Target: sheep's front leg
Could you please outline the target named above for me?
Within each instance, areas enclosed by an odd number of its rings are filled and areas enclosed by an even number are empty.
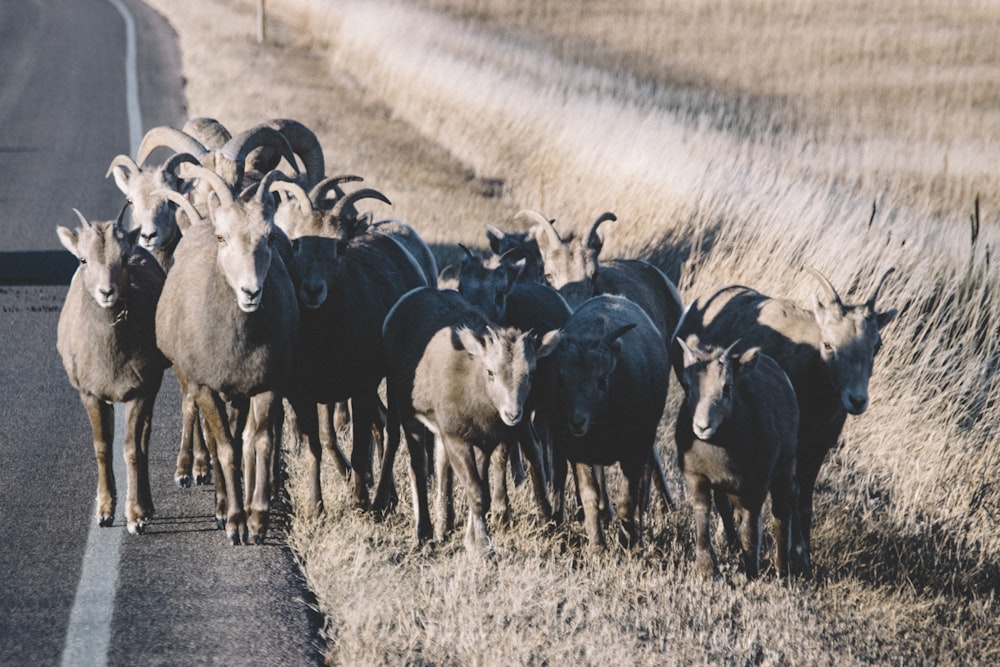
[[[490,536],[485,521],[485,515],[489,507],[489,495],[486,480],[481,476],[472,446],[457,438],[441,434],[451,467],[465,489],[469,506],[467,526],[464,541],[466,549],[471,552],[476,551],[484,553],[490,550]],[[488,464],[488,457],[483,457],[485,464],[483,470]]]
[[[124,441],[124,456],[127,472],[127,486],[125,512],[128,531],[133,534],[142,534],[153,512],[148,470],[148,444],[154,396],[140,396],[125,404],[126,431]]]
[[[80,392],[81,400],[91,422],[94,446],[98,472],[97,495],[97,518],[100,526],[104,527],[113,526],[116,501],[116,488],[113,467],[114,407],[92,395]]]
[[[231,434],[225,405],[220,397],[206,387],[200,387],[196,395],[198,407],[204,418],[209,438],[216,443],[216,457],[219,463],[219,469],[222,485],[224,485],[227,510],[225,525],[228,539],[231,544],[238,544],[246,538],[247,530],[240,479],[238,473],[238,448]]]
[[[491,492],[492,515],[498,525],[509,526],[511,521],[511,516],[508,498],[507,475],[507,465],[511,449],[507,443],[502,443],[493,450],[489,460],[487,473]]]
[[[552,518],[552,507],[547,496],[546,474],[542,454],[542,447],[530,420],[525,418],[519,427],[520,433],[519,439],[522,452],[526,455],[529,465],[528,473],[531,481],[536,504],[543,520],[547,522]]]
[[[339,445],[337,431],[340,427],[336,423],[339,416],[346,411],[346,402],[337,402],[332,410],[329,404],[321,403],[317,404],[318,427],[319,439],[324,449],[331,454],[333,462],[339,474],[348,480],[352,469],[350,464]],[[342,421],[345,427],[349,419]]]
[[[584,513],[584,521],[590,545],[591,551],[601,551],[605,549],[606,545],[601,525],[600,494],[599,482],[594,466],[584,463],[577,463],[575,467],[579,494]]]
[[[705,576],[711,577],[718,573],[716,557],[711,544],[710,525],[710,514],[712,498],[711,486],[707,478],[693,474],[684,474],[693,505],[695,526],[695,548],[696,552],[695,565],[697,570]]]
[[[277,411],[281,409],[281,402],[276,393],[265,392],[252,397],[246,431],[247,436],[244,440],[251,459],[252,469],[247,472],[247,492],[249,515],[247,520],[249,544],[262,544],[269,524],[269,518],[273,464],[272,458],[274,454],[273,425]]]
[[[645,466],[640,463],[629,461],[622,461],[623,473],[626,479],[626,486],[623,497],[617,508],[617,515],[621,525],[620,542],[627,548],[635,548],[641,545],[641,523],[638,518],[641,516],[639,498],[640,498]]]
[[[324,511],[321,486],[321,471],[322,449],[319,432],[319,413],[317,404],[294,396],[290,401],[295,414],[300,438],[305,441],[308,453],[307,458],[308,497],[305,510],[309,515],[317,516]]]
[[[756,502],[755,506],[739,508],[740,517],[739,536],[741,545],[742,559],[748,579],[756,579],[759,573],[760,539],[761,525],[760,504]]]

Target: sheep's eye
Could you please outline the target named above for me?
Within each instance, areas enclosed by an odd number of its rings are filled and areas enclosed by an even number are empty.
[[[834,348],[833,347],[829,342],[823,341],[823,346],[824,350],[828,352],[832,352]]]
[[[133,206],[134,204],[134,202],[132,198],[128,198],[127,201],[127,205],[129,206]]]
[[[217,235],[216,238],[218,242],[218,243],[223,244],[225,243],[225,239],[224,236],[220,235]]]
[[[552,273],[546,273],[545,276],[546,281],[550,283],[554,282],[554,277]]]
[[[489,369],[487,369],[487,375],[488,379],[492,381],[493,380],[495,379],[495,375],[493,370]]]
[[[299,247],[299,239],[296,238],[291,240],[291,246],[293,250],[293,251],[297,251]]]
[[[87,259],[83,257],[79,257],[79,263],[82,265],[86,265],[87,263]]]
[[[600,391],[607,391],[609,386],[609,379],[607,376],[603,376],[599,378],[597,384]]]

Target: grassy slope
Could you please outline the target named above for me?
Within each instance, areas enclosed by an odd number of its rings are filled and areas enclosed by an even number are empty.
[[[320,522],[296,521],[294,539],[329,620],[329,661],[354,664],[439,663],[528,662],[699,663],[990,662],[997,652],[996,601],[989,593],[998,573],[996,391],[996,273],[987,258],[996,233],[988,224],[970,249],[965,198],[997,175],[969,146],[992,146],[1000,134],[981,96],[995,87],[997,55],[977,35],[997,22],[984,8],[959,21],[948,3],[928,3],[886,41],[883,24],[861,22],[848,3],[824,25],[845,25],[854,42],[820,35],[786,51],[758,47],[745,37],[771,25],[768,43],[816,24],[796,14],[786,19],[800,30],[782,33],[775,3],[755,3],[756,12],[735,12],[728,3],[704,2],[693,16],[672,5],[666,24],[657,3],[634,3],[635,11],[610,22],[601,2],[567,15],[568,2],[434,2],[493,26],[490,31],[372,3],[271,0],[271,12],[295,8],[263,48],[253,44],[252,2],[154,0],[180,32],[191,115],[213,115],[236,129],[273,116],[295,117],[318,131],[332,172],[357,172],[394,199],[393,215],[412,222],[446,256],[454,241],[481,245],[483,221],[501,225],[521,206],[533,206],[577,229],[605,209],[621,217],[608,241],[609,252],[650,256],[678,280],[687,299],[716,283],[740,281],[806,301],[813,287],[798,267],[811,262],[863,299],[886,265],[899,268],[880,301],[903,309],[877,365],[869,414],[849,422],[843,446],[826,466],[820,496],[815,558],[825,566],[817,581],[784,588],[768,580],[747,586],[731,571],[724,582],[704,583],[686,576],[691,553],[688,512],[651,517],[644,554],[585,558],[576,527],[547,536],[532,527],[519,489],[516,528],[496,534],[498,557],[488,562],[469,560],[454,542],[414,554],[407,508],[381,525],[350,513],[343,483],[327,474],[328,515]],[[863,94],[819,95],[796,79],[824,83],[858,71],[853,45],[901,44],[915,42],[903,56],[869,56],[876,103]],[[908,76],[886,77],[881,69],[939,56],[955,52],[954,78],[966,87],[926,98]],[[704,26],[713,26],[735,53],[765,53],[759,73],[734,67],[732,58],[715,59]],[[609,64],[637,74],[633,81],[592,67]],[[964,156],[942,170],[942,144]],[[869,227],[870,202],[877,196],[881,210]],[[669,461],[672,442],[666,431],[659,445]],[[305,16],[310,32],[290,30]],[[920,113],[886,114],[898,105]],[[945,81],[951,69],[930,72]]]

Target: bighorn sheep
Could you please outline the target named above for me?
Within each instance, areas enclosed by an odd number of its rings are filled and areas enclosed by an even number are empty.
[[[724,349],[702,346],[696,334],[677,341],[683,352],[681,381],[685,394],[677,419],[675,434],[679,466],[684,475],[694,508],[696,535],[696,566],[703,573],[712,576],[718,569],[710,538],[710,511],[713,491],[731,547],[736,544],[736,529],[733,522],[732,505],[739,513],[739,540],[747,578],[756,578],[759,572],[761,508],[769,492],[771,497],[777,572],[787,576],[792,535],[792,518],[795,500],[795,461],[799,414],[794,390],[784,371],[772,360],[755,347],[740,353],[732,353],[735,343]]]
[[[490,248],[498,258],[513,250],[518,249],[525,260],[525,265],[520,275],[520,280],[535,282],[545,282],[544,263],[536,237],[542,230],[535,212],[528,210],[522,210],[514,217],[512,222],[518,226],[528,226],[527,230],[515,232],[506,232],[492,225],[486,224],[486,233]]]
[[[79,259],[80,265],[72,279],[58,322],[57,346],[70,382],[78,392],[91,422],[98,469],[97,516],[100,526],[113,525],[116,500],[116,487],[112,465],[114,421],[112,403],[125,403],[126,431],[124,441],[124,454],[128,472],[125,516],[128,532],[142,533],[154,510],[148,474],[148,449],[154,401],[169,362],[156,346],[154,323],[155,310],[164,282],[164,273],[153,257],[143,249],[131,243],[122,225],[125,208],[116,221],[90,222],[74,208],[82,224],[76,231],[65,227],[57,227],[58,237],[65,248]]]
[[[426,495],[426,470],[424,464],[424,443],[418,438],[423,426],[434,434],[439,467],[436,539],[443,539],[448,520],[449,475],[445,462],[456,472],[467,494],[469,510],[465,547],[472,550],[489,548],[489,534],[484,518],[490,507],[489,479],[487,472],[491,451],[502,442],[510,442],[520,437],[519,429],[525,422],[525,406],[537,360],[549,354],[553,346],[540,343],[535,335],[491,324],[484,315],[454,291],[426,287],[410,291],[394,306],[385,319],[383,335],[388,372],[387,383],[389,418],[387,449],[399,438],[400,425],[405,433],[410,454],[418,542],[430,536],[430,521]]]
[[[220,523],[224,512],[227,536],[231,543],[261,543],[268,525],[275,430],[280,404],[279,392],[284,391],[292,369],[298,333],[299,309],[291,279],[279,253],[274,249],[283,235],[273,224],[274,203],[267,187],[280,173],[269,172],[253,199],[241,199],[219,175],[204,167],[186,167],[188,177],[207,180],[219,202],[211,208],[211,224],[193,224],[177,246],[174,265],[166,280],[156,316],[157,342],[172,362],[185,394],[192,395],[204,419],[209,443],[215,445],[217,499],[216,516]],[[235,452],[224,400],[249,399],[250,416],[244,440],[245,458],[257,475],[246,481],[246,499],[251,515],[246,517]],[[191,203],[178,196],[177,201],[194,220],[198,215]]]
[[[189,153],[177,153],[160,166],[143,168],[127,155],[118,155],[113,160],[105,176],[113,176],[117,187],[125,195],[132,214],[132,222],[140,244],[154,256],[167,272],[173,260],[173,252],[181,236],[181,228],[176,218],[177,213],[176,204],[166,198],[155,193],[160,190],[184,191],[176,172],[179,165],[185,162],[197,164],[197,159]]]
[[[675,336],[684,340],[689,333],[698,333],[703,343],[716,346],[727,345],[739,337],[736,351],[741,352],[750,347],[759,347],[786,372],[795,390],[800,412],[797,464],[799,495],[795,539],[797,566],[808,570],[815,483],[826,453],[836,445],[848,414],[859,415],[865,411],[869,403],[868,387],[875,357],[882,343],[881,331],[896,315],[896,309],[878,312],[875,299],[892,269],[888,270],[877,283],[870,298],[862,304],[846,304],[824,275],[809,269],[821,286],[810,311],[789,300],[769,297],[745,286],[729,286],[698,300],[687,310]],[[679,350],[671,360],[678,375],[681,371]]]
[[[284,206],[292,206],[300,216],[289,223],[294,250],[289,266],[301,308],[300,350],[304,351],[297,361],[288,397],[296,413],[300,429],[311,452],[309,509],[322,511],[320,480],[321,449],[315,405],[351,400],[354,443],[351,458],[354,503],[361,508],[370,504],[366,484],[371,465],[372,425],[381,422],[377,389],[385,373],[382,344],[382,323],[393,304],[410,289],[426,285],[425,272],[394,235],[367,231],[348,238],[338,221],[345,208],[366,197],[385,198],[376,191],[365,189],[344,196],[331,210],[318,209],[310,196],[297,184],[277,182],[272,187],[293,196]]]
[[[517,280],[525,267],[524,248],[513,248],[495,262],[487,262],[476,256],[465,246],[460,246],[466,254],[457,268],[457,290],[468,302],[482,310],[491,322],[504,326],[512,326],[524,332],[544,332],[560,328],[571,315],[569,307],[559,293],[549,286],[538,282],[521,282]],[[523,432],[536,443],[503,443],[494,450],[490,473],[494,512],[505,522],[509,514],[506,480],[506,468],[509,460],[514,481],[519,484],[526,477],[521,456],[521,447],[535,447],[542,453],[543,469],[530,468],[534,487],[544,486],[549,475],[548,454],[549,448],[538,440],[533,421],[529,420]],[[544,497],[538,499],[541,512],[551,514],[550,502]],[[533,414],[535,402],[532,396],[527,403],[529,416]],[[516,262],[509,258],[514,255],[520,258]]]
[[[598,490],[592,466],[620,463],[628,486],[617,509],[628,543],[637,544],[641,534],[636,522],[636,507],[646,470],[653,463],[656,433],[665,405],[670,369],[661,334],[644,310],[627,298],[617,295],[599,295],[584,302],[554,335],[556,350],[541,366],[540,375],[543,416],[551,431],[554,457],[554,515],[557,521],[563,518],[566,460],[575,464],[587,531],[592,548],[601,549],[605,544],[598,516]]]

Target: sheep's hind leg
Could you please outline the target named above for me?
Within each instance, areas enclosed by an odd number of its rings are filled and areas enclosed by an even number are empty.
[[[97,496],[97,518],[100,526],[104,527],[113,526],[116,501],[116,488],[112,461],[113,453],[114,419],[113,406],[92,395],[81,392],[81,400],[91,422],[98,473]]]

